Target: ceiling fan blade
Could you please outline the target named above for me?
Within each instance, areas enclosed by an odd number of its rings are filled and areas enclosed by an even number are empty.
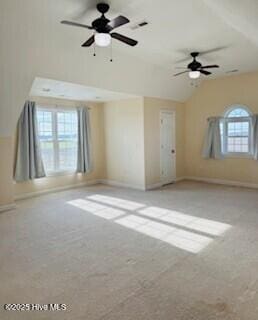
[[[198,70],[203,74],[207,76],[213,73],[211,73],[211,72],[203,70],[203,69]]]
[[[88,29],[90,29],[90,30],[94,28],[91,26],[86,25],[79,23],[69,21],[65,20],[64,20],[60,22],[62,23],[60,24],[64,24],[72,26],[80,27]]]
[[[91,46],[94,42],[95,41],[94,36],[94,35],[90,37],[86,42],[82,44],[82,47],[87,47]]]
[[[203,69],[212,68],[219,68],[219,66],[217,65],[206,65],[208,66],[204,66],[200,67]]]
[[[85,17],[88,13],[89,15],[94,12],[95,15],[95,12],[97,4],[100,1],[94,0],[87,0],[87,2],[84,0],[78,0],[77,2],[81,3],[80,4],[79,8],[75,11],[73,15],[73,19],[77,20],[77,19],[79,20]]]
[[[138,41],[132,39],[118,33],[111,33],[112,38],[116,39],[125,43],[131,46],[133,46],[137,45]]]
[[[107,25],[107,26],[110,30],[110,31],[121,26],[130,22],[126,17],[120,15],[120,16],[117,17],[110,21]]]
[[[207,50],[203,51],[199,51],[199,55],[198,54],[199,58],[201,56],[215,52],[218,52],[224,50],[228,48],[228,46],[220,46],[222,47],[217,47]],[[182,63],[190,60],[191,58],[188,48],[187,50],[183,49],[183,50],[178,51],[186,56],[186,57],[181,59],[181,60],[176,61],[175,63]],[[193,49],[192,51],[198,51]]]
[[[185,70],[187,71],[180,72],[176,74],[173,75],[176,76],[186,73],[190,72],[188,71],[190,70]]]
[[[216,47],[208,50],[202,51],[200,51],[199,56],[200,56],[211,53],[216,52],[227,49],[229,47],[227,46],[219,46],[221,47]]]

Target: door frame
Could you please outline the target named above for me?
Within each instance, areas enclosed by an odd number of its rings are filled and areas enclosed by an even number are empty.
[[[164,113],[167,114],[171,114],[173,115],[172,119],[173,123],[173,128],[172,137],[174,137],[174,141],[175,155],[173,163],[173,168],[174,176],[172,181],[171,182],[171,183],[176,182],[176,157],[177,153],[176,146],[176,111],[174,110],[169,109],[165,108],[161,108],[160,111],[159,121],[160,129],[160,137],[159,141],[160,147],[159,145],[160,155],[160,180],[162,184],[162,185],[166,184],[162,179],[162,158],[161,143],[161,139],[162,121],[162,116]]]

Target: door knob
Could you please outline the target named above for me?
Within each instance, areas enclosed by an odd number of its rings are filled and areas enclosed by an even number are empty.
[[[171,153],[174,154],[175,152],[174,148],[173,150],[172,148]]]

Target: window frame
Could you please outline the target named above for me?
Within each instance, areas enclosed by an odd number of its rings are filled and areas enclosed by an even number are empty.
[[[52,113],[52,127],[53,139],[54,159],[54,166],[55,170],[54,171],[47,171],[45,167],[46,177],[58,176],[74,174],[76,173],[76,168],[73,170],[56,170],[58,166],[59,160],[59,151],[58,134],[58,130],[57,126],[58,126],[57,116],[58,112],[75,112],[76,114],[76,108],[74,107],[53,106],[47,106],[37,105],[37,111],[43,111],[47,112],[47,111]],[[78,133],[77,135],[77,140],[78,138]]]
[[[223,131],[221,135],[222,151],[223,155],[228,158],[252,158],[252,152],[253,154],[252,145],[251,119],[252,113],[247,107],[240,104],[233,104],[235,105],[229,107],[225,112],[221,121],[223,127]],[[229,123],[233,123],[236,122],[248,122],[249,124],[248,137],[248,152],[233,152],[227,151],[228,145],[228,125]],[[240,117],[229,117],[229,114],[236,109],[242,109],[246,111],[249,115],[250,116]],[[234,138],[240,138],[245,137],[247,136],[234,136]]]

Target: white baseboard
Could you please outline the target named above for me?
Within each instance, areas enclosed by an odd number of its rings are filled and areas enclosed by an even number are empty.
[[[97,179],[95,180],[85,181],[85,182],[69,185],[53,188],[48,189],[40,191],[30,192],[32,193],[26,193],[18,195],[15,196],[15,200],[21,200],[40,196],[46,194],[53,193],[66,190],[88,186],[100,184],[102,184],[119,187],[130,188],[140,190],[146,190],[142,187],[137,185],[129,184],[124,183],[112,180],[101,179]]]
[[[162,182],[157,182],[159,183],[151,184],[146,186],[146,190],[152,190],[160,188],[164,185],[163,184]],[[185,180],[185,177],[179,177],[175,179],[175,183]]]
[[[130,184],[126,183],[113,180],[105,179],[100,179],[99,182],[100,183],[107,185],[118,187],[128,188],[132,189],[141,190],[143,190],[144,192],[145,188],[146,187],[138,185],[134,184]]]
[[[15,196],[15,200],[21,200],[29,198],[36,197],[46,194],[53,193],[61,191],[69,190],[70,189],[79,188],[87,186],[95,185],[103,182],[100,181],[102,180],[90,180],[88,181],[87,181],[80,183],[69,185],[58,187],[48,189],[40,191],[30,192],[32,193],[26,193],[18,195]]]
[[[201,177],[188,176],[183,180],[189,180],[203,182],[214,184],[227,185],[227,186],[242,187],[258,189],[258,184],[254,183],[241,182],[237,181],[228,180],[218,179],[209,178]]]
[[[219,179],[208,178],[202,177],[189,176],[186,176],[182,177],[176,178],[176,183],[184,180],[188,180],[202,182],[214,184],[224,185],[229,186],[238,187],[242,187],[249,188],[258,189],[258,184],[254,183],[242,182],[229,180]],[[146,190],[150,190],[157,189],[163,186],[161,182],[155,184],[149,185],[146,188]]]
[[[16,209],[16,204],[14,203],[6,205],[1,205],[0,208],[0,213],[3,212]]]
[[[152,190],[160,188],[164,185],[163,184],[162,182],[157,182],[159,183],[151,184],[146,186],[146,190]]]
[[[86,181],[81,183],[52,188],[40,191],[37,191],[29,193],[20,194],[15,196],[15,200],[21,200],[29,198],[36,197],[46,194],[77,188],[100,184],[103,184],[111,186],[126,188],[134,189],[143,191],[148,190],[152,190],[157,189],[162,187],[162,182],[160,182],[143,187],[143,186],[125,183],[113,180],[103,179]],[[253,188],[258,189],[258,184],[252,183],[241,182],[228,180],[214,179],[210,178],[189,176],[176,178],[176,183],[184,180],[188,180],[216,184],[231,186]],[[16,208],[16,204],[12,204],[8,205],[0,206],[0,212],[6,211],[8,210],[12,210]]]

